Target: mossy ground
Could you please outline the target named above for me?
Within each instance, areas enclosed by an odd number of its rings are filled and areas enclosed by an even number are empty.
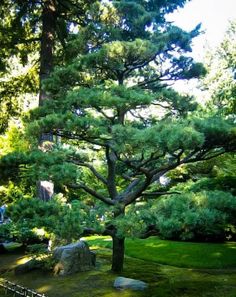
[[[95,269],[89,272],[78,273],[67,277],[54,276],[53,273],[42,271],[33,271],[29,273],[15,276],[13,272],[14,267],[27,259],[22,254],[12,253],[0,256],[0,277],[4,277],[15,282],[36,290],[39,292],[44,293],[49,297],[173,297],[236,297],[236,269],[231,268],[227,269],[196,269],[175,267],[166,265],[161,265],[156,262],[129,257],[125,258],[124,272],[120,275],[127,277],[134,278],[148,282],[149,288],[141,292],[124,290],[125,291],[118,291],[113,288],[113,283],[117,275],[110,272],[111,251],[108,249],[100,248],[96,249],[97,257],[97,264]],[[0,290],[0,296],[4,296],[4,292]],[[142,249],[138,252],[142,255]]]

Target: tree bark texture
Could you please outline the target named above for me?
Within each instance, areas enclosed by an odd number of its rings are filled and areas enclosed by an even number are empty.
[[[112,271],[116,273],[119,273],[123,271],[124,258],[125,248],[125,239],[124,237],[120,238],[115,235],[113,236],[112,237],[113,241],[113,245],[112,262]]]
[[[57,19],[55,1],[53,0],[46,0],[43,5],[42,18],[42,32],[41,39],[40,62],[40,86],[39,101],[39,105],[42,106],[44,101],[47,97],[46,92],[43,90],[42,85],[43,80],[47,78],[52,71],[53,67],[53,52],[55,35],[56,27],[56,17]]]

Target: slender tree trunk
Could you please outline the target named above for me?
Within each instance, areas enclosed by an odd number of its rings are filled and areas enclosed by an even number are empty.
[[[124,237],[120,238],[115,235],[112,237],[113,241],[113,245],[112,262],[112,271],[116,273],[119,273],[123,271],[124,258],[125,248],[125,239]]]
[[[53,52],[55,35],[56,27],[56,9],[55,0],[47,0],[43,1],[42,22],[41,50],[40,51],[40,72],[39,76],[40,80],[39,101],[39,106],[42,106],[47,98],[47,95],[42,86],[44,79],[48,78],[53,69]],[[53,194],[54,190],[54,184],[50,181],[38,181],[38,197],[42,200],[46,201],[50,200]],[[49,150],[53,141],[53,134],[50,132],[46,133],[42,133],[39,140],[39,148],[44,151]]]
[[[125,237],[118,237],[117,234],[116,229],[112,237],[113,242],[112,261],[112,266],[111,270],[116,273],[119,273],[123,271],[124,260],[125,248]],[[124,113],[123,111],[118,109],[118,115],[119,123],[122,124],[124,123]],[[122,206],[120,210],[116,211],[115,210],[114,217],[118,217],[120,215],[124,213],[124,206]],[[123,74],[120,74],[118,78],[118,83],[119,85],[123,85]],[[113,165],[114,169],[113,176],[114,174],[113,180],[115,180],[115,166],[116,160],[113,159],[114,164]],[[116,191],[114,199],[118,195]],[[108,164],[109,166],[109,161]]]
[[[45,99],[47,99],[47,95],[45,91],[43,90],[42,85],[43,80],[47,78],[49,76],[53,69],[53,55],[54,43],[56,27],[56,8],[55,1],[53,0],[46,0],[43,5],[42,20],[42,34],[41,38],[40,61],[40,86],[39,101],[39,105],[42,106],[44,102]]]

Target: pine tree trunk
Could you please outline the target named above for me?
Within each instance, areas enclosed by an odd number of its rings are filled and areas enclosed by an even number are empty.
[[[40,62],[40,82],[39,105],[43,105],[44,100],[47,99],[47,95],[45,91],[43,90],[42,85],[43,80],[47,78],[49,76],[53,69],[53,52],[55,36],[56,26],[56,8],[55,1],[53,0],[46,0],[43,5],[42,18],[42,32],[41,39]]]
[[[124,258],[125,246],[125,238],[120,238],[115,235],[112,237],[113,241],[113,245],[112,262],[112,271],[116,273],[119,273],[123,271]]]
[[[42,87],[43,80],[49,76],[53,69],[53,52],[55,35],[56,27],[56,9],[55,0],[47,0],[43,3],[42,20],[42,34],[41,39],[40,62],[40,72],[39,76],[40,80],[39,101],[39,106],[42,106],[47,98],[47,94]],[[53,194],[54,184],[50,181],[38,181],[38,196],[41,200],[46,201],[50,200]],[[52,144],[53,140],[53,134],[50,132],[46,133],[41,133],[39,141],[39,148],[43,151],[49,150]]]

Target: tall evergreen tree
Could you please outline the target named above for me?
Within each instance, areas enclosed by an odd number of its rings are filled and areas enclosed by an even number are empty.
[[[208,105],[212,110],[213,112],[217,112],[226,116],[234,116],[236,111],[236,20],[230,22],[227,30],[225,34],[224,38],[219,46],[215,50],[208,53],[205,59],[207,69],[207,73],[206,77],[202,81],[202,86],[206,92],[207,101]]]
[[[53,165],[47,173],[53,179],[59,179],[62,184],[77,190],[80,196],[82,191],[93,197],[94,210],[100,208],[101,203],[105,206],[104,215],[103,232],[112,236],[113,246],[112,271],[119,272],[123,269],[125,234],[119,231],[119,221],[125,222],[126,209],[141,200],[145,202],[150,197],[158,197],[160,193],[155,190],[155,186],[161,176],[183,164],[211,159],[235,148],[231,123],[217,118],[195,118],[191,114],[197,106],[192,97],[181,96],[167,85],[174,80],[198,77],[204,70],[201,64],[196,63],[186,55],[191,49],[191,39],[198,35],[198,26],[189,33],[165,21],[165,15],[184,5],[185,1],[121,1],[96,2],[95,8],[88,13],[92,23],[81,29],[68,45],[68,62],[66,66],[57,68],[45,84],[50,100],[45,100],[45,105],[31,113],[31,126],[29,130],[32,135],[50,131],[61,138],[62,148],[65,155],[60,163],[51,149],[46,154]],[[37,172],[44,171],[45,167],[42,163]]]

